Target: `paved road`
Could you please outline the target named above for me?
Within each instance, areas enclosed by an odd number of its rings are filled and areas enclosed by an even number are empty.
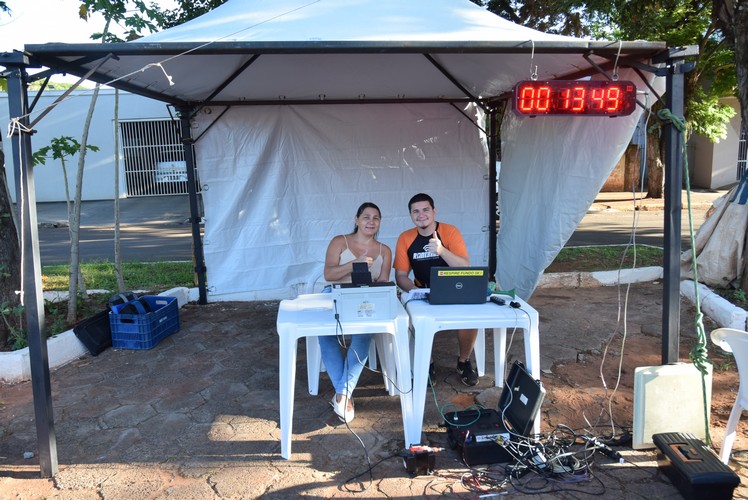
[[[192,245],[191,226],[188,221],[190,214],[188,197],[184,195],[124,199],[120,201],[121,223],[121,248],[126,260],[156,261],[165,260],[192,260]],[[114,201],[84,201],[81,211],[80,251],[82,260],[113,260],[114,236],[113,227]],[[69,263],[70,241],[66,218],[66,206],[64,202],[56,203],[37,203],[41,260],[43,265]]]
[[[662,247],[664,243],[664,210],[654,211],[615,211],[593,212],[587,213],[565,246],[601,245],[606,244],[626,244],[631,242]],[[681,227],[682,231],[682,248],[691,248],[687,214],[685,210],[682,215]],[[706,210],[701,209],[693,211],[695,232],[705,219]]]
[[[121,234],[121,248],[124,259],[138,261],[188,261],[192,259],[192,245],[191,229],[188,223],[176,226],[149,224],[145,224],[137,227],[123,228]],[[82,261],[103,260],[114,261],[114,244],[113,227],[86,227],[80,231],[80,253]],[[70,236],[67,226],[56,228],[39,228],[40,252],[43,265],[64,264],[70,262]]]
[[[160,260],[192,260],[192,244],[191,227],[188,221],[190,214],[188,197],[184,195],[125,199],[120,201],[121,219],[121,247],[127,260],[155,261]],[[655,208],[639,211],[599,208],[606,205],[596,203],[585,216],[567,244],[573,246],[613,244],[626,244],[632,240],[632,228],[636,223],[635,242],[641,244],[663,246],[664,211]],[[113,260],[113,201],[84,202],[81,217],[81,256],[83,260]],[[65,203],[38,203],[38,213],[41,260],[43,265],[69,263],[69,235],[65,217],[66,212]],[[682,247],[690,249],[687,214],[684,210],[682,224]],[[698,228],[704,220],[707,205],[701,205],[695,212],[694,229]]]

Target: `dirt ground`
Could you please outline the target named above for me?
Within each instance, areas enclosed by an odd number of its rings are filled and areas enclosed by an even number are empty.
[[[547,394],[543,410],[544,420],[549,427],[560,422],[575,429],[589,428],[591,423],[603,436],[615,433],[618,438],[632,431],[634,407],[634,370],[641,366],[657,366],[661,364],[661,342],[659,337],[645,335],[626,338],[625,348],[627,352],[622,358],[617,354],[621,352],[622,335],[616,335],[605,358],[602,354],[589,354],[581,356],[578,362],[560,362],[555,364],[552,372],[543,374],[543,381]],[[733,357],[709,342],[709,359],[713,364],[711,426],[710,430],[714,449],[719,451],[727,421],[738,391],[739,380]],[[733,458],[739,457],[748,442],[748,429],[739,427],[737,439],[733,449]],[[695,343],[694,339],[686,338],[681,341],[681,360],[687,360],[691,346]],[[612,403],[613,422],[616,426],[611,426],[608,402]],[[621,375],[619,382],[618,375],[619,366]]]
[[[630,448],[634,409],[634,372],[637,367],[662,365],[661,322],[647,324],[648,316],[645,310],[651,304],[638,302],[637,297],[627,312],[627,323],[631,328],[624,337],[619,326],[609,342],[602,344],[599,349],[592,349],[578,353],[577,359],[554,361],[552,371],[544,371],[542,380],[547,393],[542,409],[544,433],[561,424],[576,429],[592,429],[597,436],[611,437],[613,442]],[[718,326],[709,317],[704,317],[704,330],[706,334],[708,357],[713,367],[710,424],[711,447],[719,455],[727,422],[738,392],[739,379],[734,357],[712,344],[709,333]],[[735,498],[748,498],[748,485],[746,479],[748,463],[748,426],[744,422],[737,427],[737,436],[732,453],[730,466],[741,478],[741,484],[735,491]],[[679,361],[688,362],[692,347],[696,344],[695,306],[681,299],[681,331]],[[589,288],[573,291],[578,303],[593,303],[600,289]],[[546,299],[560,292],[539,290],[536,294],[534,304],[542,313]],[[661,290],[657,284],[649,284],[634,288],[638,291],[651,289],[643,294],[658,301]],[[595,314],[587,309],[568,314]],[[690,397],[702,397],[698,394],[683,394],[684,399]],[[600,309],[601,317],[606,316],[606,311]],[[673,415],[677,414],[678,408],[672,407]]]
[[[538,289],[529,301],[540,315],[542,381],[547,392],[541,411],[541,432],[548,433],[561,425],[580,432],[590,428],[599,437],[614,437],[624,457],[632,444],[626,440],[633,426],[634,370],[641,366],[661,365],[661,345],[662,285],[656,282],[632,286],[626,302],[625,289],[617,290],[613,287],[573,289]],[[261,360],[254,354],[244,353],[256,366],[230,366],[241,373],[256,371],[264,390],[253,384],[251,411],[245,408],[258,430],[248,442],[264,446],[265,440],[275,443],[276,388],[262,385],[277,380],[277,371],[270,368],[277,357],[275,322],[277,303],[266,302],[254,305],[225,303],[210,306],[201,314],[199,306],[188,305],[184,311],[184,331],[152,351],[144,351],[140,356],[127,351],[108,351],[94,359],[85,358],[58,370],[52,376],[62,384],[75,383],[80,376],[94,377],[93,368],[138,359],[150,354],[156,359],[179,348],[191,352],[190,343],[182,340],[200,335],[199,331],[190,331],[191,317],[206,315],[208,324],[223,334],[205,338],[206,345],[224,337],[239,338],[248,330],[257,344],[250,348],[262,353]],[[0,460],[0,498],[80,498],[81,490],[66,489],[64,480],[51,481],[38,479],[38,468],[3,463],[3,459],[17,456],[16,450],[3,449],[5,437],[0,431]],[[465,407],[476,401],[492,406],[496,403],[482,400],[492,389],[491,366],[476,388],[468,388],[458,383],[454,368],[455,342],[449,335],[437,335],[432,354],[437,366],[438,400]],[[720,351],[708,340],[707,347],[714,369],[710,429],[713,449],[719,451],[728,417],[739,387],[737,370],[732,357]],[[327,425],[310,428],[310,422],[318,422],[320,408],[327,416],[330,410],[322,399],[298,393],[297,454],[307,445],[315,446],[319,456],[325,456],[320,436],[331,431]],[[324,482],[320,471],[341,469],[340,458],[347,453],[336,448],[330,451],[331,464],[321,461],[306,464],[297,460],[275,466],[285,472],[277,480],[282,486],[289,482],[286,492],[303,492],[293,482]],[[730,465],[741,477],[742,483],[735,492],[735,498],[748,498],[748,464],[746,460],[748,444],[748,424],[739,425]],[[365,372],[360,383],[363,393],[357,401],[357,418],[364,427],[368,426],[367,415],[375,413],[383,398],[368,395],[369,386],[379,388],[381,374]],[[90,498],[107,498],[99,484],[108,482],[95,474],[106,474],[108,460],[90,465],[90,469],[66,464],[61,477],[91,476]],[[29,395],[0,385],[0,424],[5,425],[5,418],[22,407],[29,411]],[[695,339],[694,306],[681,301],[681,361],[686,361]],[[426,443],[444,447],[444,430],[438,427],[438,410],[433,403],[427,401],[424,428]],[[60,442],[73,447],[74,428],[84,424],[78,415],[85,405],[77,401],[74,412],[59,414]],[[120,468],[132,475],[131,482],[146,488],[148,481],[159,483],[155,478],[141,479],[135,465],[124,459],[141,449],[136,445],[122,457]],[[258,454],[262,462],[247,461],[242,473],[258,473],[279,457],[270,449]],[[402,484],[413,489],[411,480],[396,478],[402,473],[396,464],[380,470],[383,484]],[[172,369],[197,371],[199,367],[186,354],[167,363]],[[508,362],[524,358],[521,335],[517,335],[510,344]],[[76,449],[66,450],[69,462],[87,464],[83,458],[92,451]],[[183,382],[186,393],[172,391],[189,401],[192,396],[189,382]],[[382,434],[399,442],[403,435],[387,430]],[[707,335],[717,326],[706,317],[704,328]],[[155,470],[148,472],[152,476],[166,465],[154,461]],[[382,426],[399,428],[396,417]],[[216,356],[234,360],[215,346]],[[585,498],[589,495],[562,496],[556,498]],[[231,408],[219,413],[236,414],[238,409]],[[656,492],[649,496],[636,494],[636,499],[658,496]],[[231,372],[220,377],[231,375],[242,381],[240,374]],[[189,482],[186,475],[175,475],[181,481]],[[186,464],[196,459],[189,451]],[[697,394],[683,394],[684,398],[701,397]],[[156,497],[155,489],[143,497]],[[461,498],[467,494],[441,494]],[[328,382],[321,379],[321,386],[327,387]],[[232,496],[213,495],[214,499]],[[232,311],[228,319],[223,311]]]

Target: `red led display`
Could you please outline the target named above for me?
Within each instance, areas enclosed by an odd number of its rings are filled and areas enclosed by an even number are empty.
[[[631,114],[636,106],[636,87],[631,81],[589,81],[567,80],[535,81],[528,80],[520,82],[514,88],[514,109],[518,114],[531,116],[542,115],[616,116],[623,116]]]

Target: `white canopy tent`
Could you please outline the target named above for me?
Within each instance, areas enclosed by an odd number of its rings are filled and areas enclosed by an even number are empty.
[[[204,255],[211,298],[282,298],[313,289],[321,274],[325,246],[333,235],[348,231],[355,210],[362,201],[375,201],[383,211],[382,240],[393,247],[399,233],[410,226],[406,201],[417,192],[428,192],[435,198],[439,220],[458,225],[465,235],[473,265],[489,265],[492,256],[490,160],[483,113],[505,100],[514,85],[537,71],[537,79],[574,78],[596,74],[602,66],[620,75],[626,70],[642,91],[648,90],[637,73],[620,68],[630,60],[645,61],[665,47],[651,42],[597,42],[547,34],[513,24],[465,0],[370,1],[232,0],[195,20],[127,44],[77,46],[50,44],[25,47],[42,64],[80,74],[95,68],[92,79],[198,111],[192,117],[195,157],[203,192],[205,215]],[[625,148],[642,109],[625,118],[520,118],[509,113],[502,148],[501,204],[502,224],[496,258],[499,284],[529,298],[541,273],[567,240]]]
[[[496,262],[499,284],[529,298],[540,274],[568,238],[626,146],[641,110],[626,118],[522,118],[507,112],[502,133],[501,203],[502,225],[496,254],[492,225],[496,131],[491,125],[517,82],[535,77],[542,80],[621,76],[634,81],[642,94],[651,92],[652,63],[683,60],[677,51],[669,51],[663,43],[590,41],[546,34],[512,24],[465,0],[233,0],[193,21],[134,42],[119,44],[28,44],[23,51],[0,55],[7,72],[11,118],[26,126],[45,126],[30,111],[24,83],[62,71],[165,102],[178,107],[188,165],[197,164],[205,204],[205,268],[192,169],[190,175],[192,222],[198,275],[208,280],[213,298],[284,297],[311,288],[320,273],[325,246],[332,235],[350,230],[354,210],[362,201],[375,201],[383,210],[382,240],[391,245],[400,231],[410,226],[405,203],[414,192],[425,191],[436,197],[438,219],[458,225],[466,236],[474,265]],[[14,165],[24,204],[23,234],[31,240],[25,273],[28,317],[38,313],[40,283],[29,138],[20,126],[13,144]],[[46,380],[47,387],[35,388],[35,401],[49,399],[45,348],[38,345],[32,358],[32,380]],[[40,443],[41,470],[56,469],[56,458],[46,465],[54,451]],[[45,407],[36,410],[40,440],[44,442]],[[49,67],[29,78],[27,68]],[[29,331],[40,328],[31,317]]]

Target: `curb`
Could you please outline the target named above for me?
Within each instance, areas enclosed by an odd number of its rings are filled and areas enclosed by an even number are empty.
[[[704,285],[699,282],[698,290],[702,312],[713,319],[720,327],[737,329],[738,330],[748,331],[748,312],[745,310],[734,305],[717,294]],[[682,280],[680,284],[680,293],[695,304],[695,295],[694,282],[691,280]]]
[[[663,268],[658,266],[643,268],[593,272],[550,273],[542,275],[536,288],[589,288],[656,281],[663,278]],[[732,304],[700,283],[698,287],[702,310],[721,327],[748,330],[748,312]],[[86,355],[88,352],[71,329],[47,340],[49,369],[57,368]],[[24,348],[16,351],[0,353],[0,383],[13,384],[31,379],[29,348]],[[198,297],[198,288],[178,287],[164,292],[158,295],[176,296],[179,309],[190,301],[196,301]],[[680,294],[695,304],[694,282],[690,280],[682,280],[680,286]],[[66,292],[52,292],[47,299],[66,300]]]
[[[576,272],[550,273],[542,275],[536,288],[562,288],[567,287],[574,288],[578,288],[582,287],[589,288],[614,285],[655,281],[663,278],[663,268],[659,266],[651,266],[642,268],[592,272]]]
[[[615,271],[553,273],[543,274],[536,288],[589,288],[656,281],[663,278],[663,268],[658,266],[640,268]],[[716,322],[720,327],[731,328],[748,331],[748,312],[736,306],[713,291],[703,284],[699,284],[698,288],[702,312]],[[695,305],[696,301],[695,297],[694,282],[688,279],[680,281],[680,294]]]
[[[50,369],[58,368],[88,354],[88,350],[78,339],[73,329],[71,329],[47,339],[48,363]],[[31,380],[31,372],[29,347],[9,352],[0,352],[0,383],[11,384]],[[160,293],[161,296],[176,296],[179,309],[190,300],[190,290],[185,287],[178,287]],[[67,292],[52,292],[47,299],[67,300]],[[110,291],[89,290],[89,293],[110,293]]]

